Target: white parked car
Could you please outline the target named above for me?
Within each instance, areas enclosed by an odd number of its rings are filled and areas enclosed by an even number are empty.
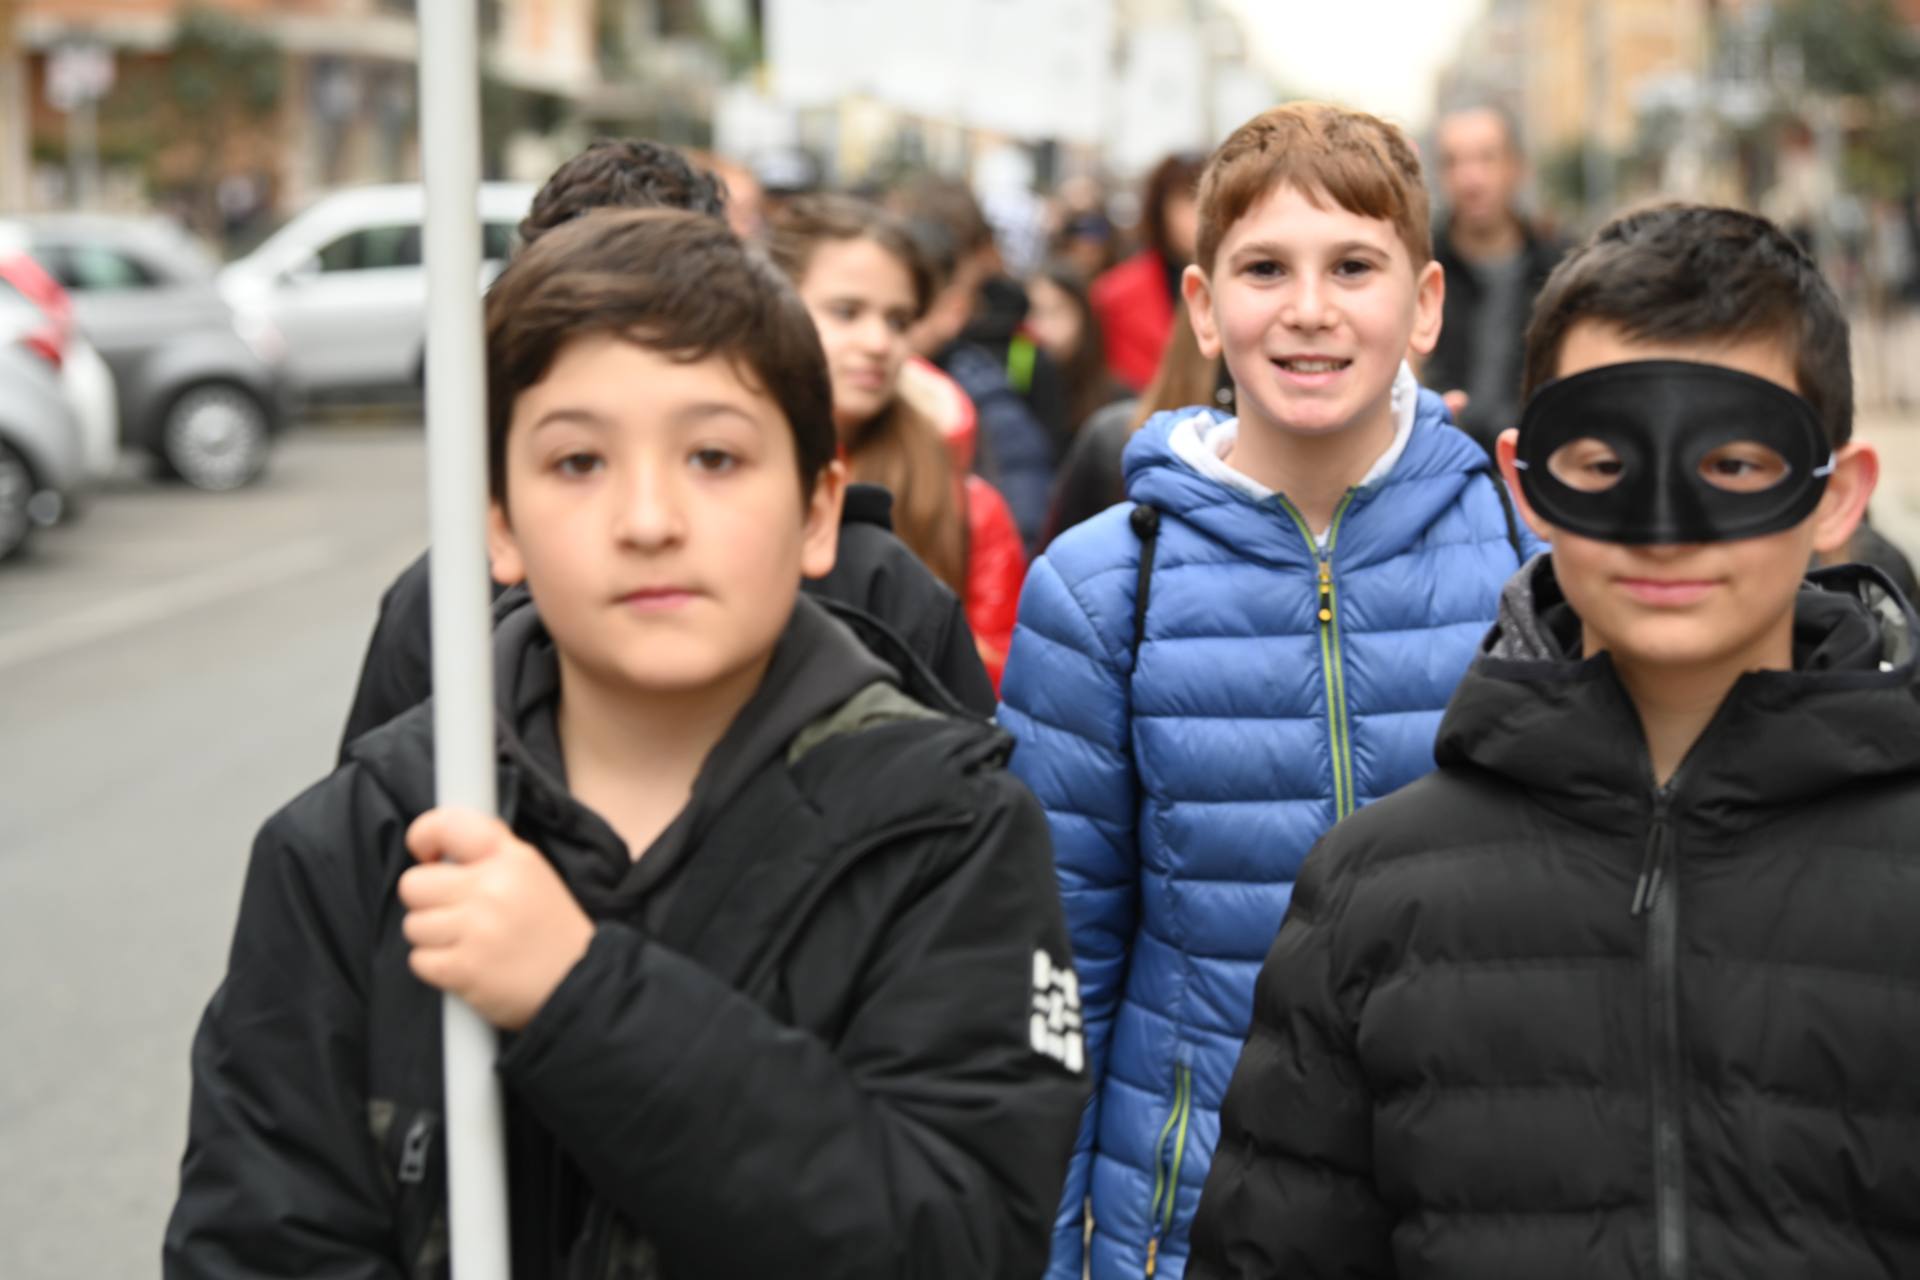
[[[305,396],[418,388],[423,370],[426,285],[421,249],[424,194],[418,183],[348,189],[321,198],[244,257],[229,264],[219,275],[220,290],[240,316],[268,320],[286,343],[286,370],[295,394]],[[477,212],[482,224],[483,287],[502,266],[537,188],[529,184],[486,183],[480,188]]]

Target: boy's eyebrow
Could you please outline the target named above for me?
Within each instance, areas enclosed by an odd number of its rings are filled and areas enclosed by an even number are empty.
[[[711,400],[697,402],[679,407],[670,415],[671,421],[677,426],[694,426],[716,417],[736,417],[757,428],[763,425],[760,419],[743,406],[725,401]]]
[[[744,407],[723,401],[700,401],[675,409],[668,417],[673,426],[693,426],[715,417],[732,416],[756,426],[760,425],[759,420]],[[609,430],[613,424],[611,419],[591,409],[571,406],[548,410],[528,430],[533,433],[550,426],[573,425],[597,431]]]
[[[528,429],[532,433],[549,426],[566,425],[575,425],[597,430],[604,430],[609,424],[605,417],[589,409],[576,407],[561,407],[547,411]]]
[[[1235,261],[1249,256],[1272,257],[1289,257],[1289,247],[1273,241],[1255,241],[1238,247],[1232,255]],[[1361,240],[1348,240],[1333,246],[1331,252],[1332,256],[1345,256],[1364,251],[1375,254],[1384,254],[1390,251],[1378,243]]]

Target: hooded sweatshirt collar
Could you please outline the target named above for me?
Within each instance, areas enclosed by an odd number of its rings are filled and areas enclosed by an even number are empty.
[[[1202,475],[1241,492],[1258,502],[1274,497],[1275,491],[1232,466],[1227,460],[1239,433],[1239,421],[1233,417],[1222,418],[1203,410],[1177,422],[1169,435],[1169,448],[1183,462]],[[1362,488],[1375,484],[1389,475],[1406,449],[1416,422],[1419,387],[1409,366],[1403,360],[1390,392],[1390,407],[1396,424],[1394,438],[1356,486]],[[1316,542],[1324,549],[1329,530],[1315,530]]]
[[[1129,500],[1175,516],[1242,557],[1278,567],[1302,567],[1316,560],[1321,549],[1308,541],[1280,494],[1262,494],[1210,472],[1204,474],[1175,444],[1175,435],[1183,426],[1200,440],[1229,416],[1212,410],[1185,409],[1155,415],[1136,433],[1122,457]],[[1416,385],[1412,405],[1413,418],[1399,456],[1385,455],[1365,484],[1356,487],[1339,526],[1337,549],[1342,564],[1362,564],[1388,559],[1411,546],[1470,483],[1491,483],[1492,466],[1480,446],[1451,426],[1441,397]]]
[[[1849,565],[1810,574],[1795,603],[1793,670],[1751,672],[1741,676],[1670,784],[1674,804],[1725,825],[1748,825],[1770,811],[1811,801],[1845,786],[1901,777],[1920,782],[1920,674],[1913,651],[1920,620],[1877,570]],[[1447,709],[1435,748],[1441,765],[1477,767],[1505,777],[1550,805],[1595,825],[1628,830],[1642,824],[1655,794],[1643,734],[1608,654],[1581,657],[1581,623],[1561,594],[1549,555],[1535,558],[1507,584],[1495,625]]]
[[[530,601],[509,612],[495,627],[496,718],[502,818],[517,828],[525,823],[561,837],[541,844],[590,914],[626,910],[673,872],[722,808],[765,766],[781,757],[796,734],[873,684],[901,684],[900,674],[865,648],[850,630],[818,603],[801,594],[762,681],[702,765],[685,808],[636,862],[609,824],[569,794],[558,734],[559,664],[553,642]],[[433,805],[431,708],[425,704],[356,743],[349,754],[375,771],[407,812],[421,812]]]

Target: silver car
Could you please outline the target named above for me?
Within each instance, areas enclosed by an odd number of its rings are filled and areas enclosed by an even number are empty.
[[[13,556],[26,546],[36,526],[52,524],[72,509],[85,476],[81,431],[52,363],[26,340],[45,326],[38,308],[6,284],[0,282],[0,561]]]
[[[149,451],[176,475],[202,490],[228,490],[250,483],[266,466],[272,440],[287,422],[284,344],[269,322],[237,315],[216,288],[217,263],[189,236],[164,219],[71,215],[21,219],[32,255],[70,291],[77,325],[105,359],[115,378],[124,444]]]
[[[417,390],[423,383],[427,278],[422,253],[424,190],[417,184],[349,188],[321,197],[245,256],[228,264],[219,275],[223,294],[244,315],[257,315],[272,323],[288,343],[290,379],[298,396],[309,397]],[[478,286],[483,288],[501,268],[536,191],[531,185],[489,182],[480,186],[476,196],[484,262]]]

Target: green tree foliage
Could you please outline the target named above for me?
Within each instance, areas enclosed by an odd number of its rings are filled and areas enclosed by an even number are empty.
[[[1767,36],[1775,67],[1798,65],[1803,90],[1846,102],[1848,123],[1841,160],[1843,180],[1854,191],[1895,197],[1911,189],[1920,174],[1920,125],[1914,109],[1920,102],[1920,33],[1902,17],[1892,0],[1782,0],[1774,12]],[[1781,105],[1793,112],[1797,104],[1788,102]]]
[[[284,60],[277,42],[265,33],[220,11],[195,5],[181,13],[169,52],[166,72],[168,97],[182,140],[194,147],[194,176],[188,196],[203,229],[212,232],[218,224],[214,192],[223,173],[227,140],[238,132],[269,119],[278,109],[284,90]]]
[[[1806,86],[1823,93],[1874,98],[1896,85],[1920,81],[1920,41],[1890,0],[1785,0],[1776,7],[1769,37],[1777,63],[1782,52],[1798,58]]]
[[[283,90],[283,64],[276,41],[251,26],[213,9],[190,7],[181,15],[170,52],[169,77],[173,103],[185,116],[218,129],[240,119],[259,120],[277,110]]]

